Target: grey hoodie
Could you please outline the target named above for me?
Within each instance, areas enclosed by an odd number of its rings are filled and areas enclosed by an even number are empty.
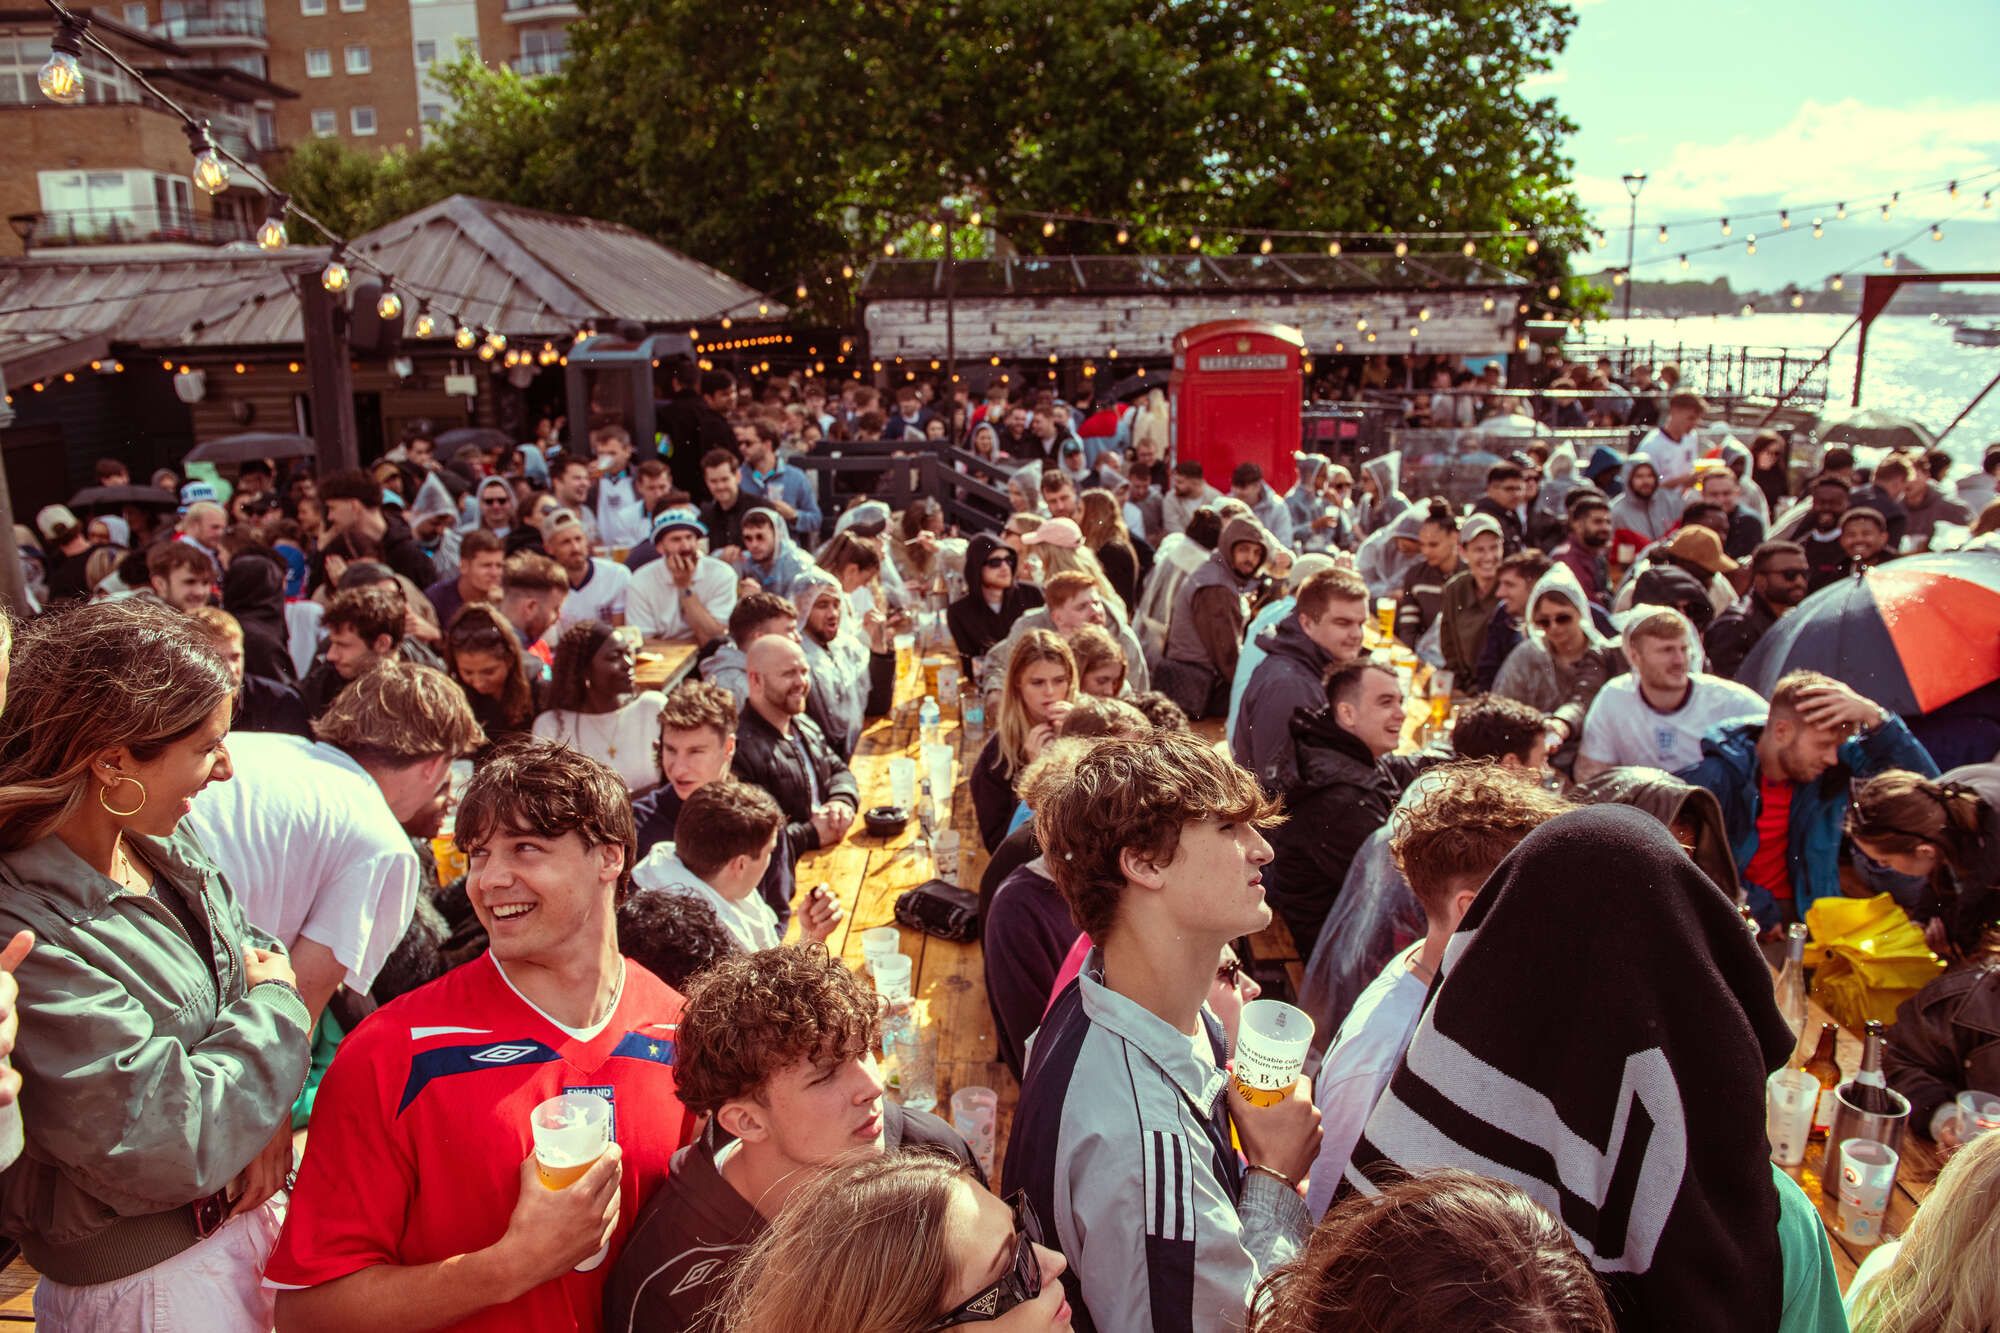
[[[1620,475],[1624,488],[1611,505],[1610,515],[1614,531],[1624,529],[1638,533],[1650,542],[1663,539],[1678,521],[1684,504],[1684,497],[1661,484],[1649,499],[1641,501],[1631,491],[1630,480],[1633,469],[1642,464],[1659,471],[1653,460],[1640,454],[1624,459]]]
[[[1263,546],[1266,556],[1277,547],[1269,532],[1254,519],[1234,518],[1225,523],[1220,540],[1208,559],[1188,577],[1179,589],[1169,626],[1165,656],[1169,659],[1208,666],[1227,680],[1233,676],[1236,655],[1248,617],[1242,601],[1255,584],[1255,575],[1245,577],[1236,573],[1230,561],[1235,548],[1249,541]],[[1224,646],[1219,622],[1213,618],[1215,593],[1225,594],[1222,611],[1233,611],[1234,641]]]
[[[1374,499],[1361,499],[1357,527],[1364,536],[1370,535],[1387,525],[1410,507],[1410,500],[1399,490],[1401,456],[1400,451],[1392,451],[1362,463],[1363,473],[1375,483],[1378,493]]]

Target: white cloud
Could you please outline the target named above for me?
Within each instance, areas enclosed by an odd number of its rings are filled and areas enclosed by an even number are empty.
[[[1740,134],[1718,143],[1679,143],[1664,162],[1648,164],[1649,177],[1641,199],[1641,226],[1652,229],[1660,221],[1792,207],[1795,225],[1810,225],[1812,211],[1824,211],[1833,237],[1832,207],[1818,208],[1825,201],[1849,200],[1854,221],[1863,200],[1879,200],[1895,190],[2000,166],[2000,101],[1952,103],[1929,99],[1897,107],[1871,105],[1852,97],[1832,102],[1805,101],[1787,124],[1763,134]],[[1619,177],[1586,175],[1577,179],[1578,194],[1606,230],[1623,230],[1629,201]],[[1965,192],[1954,202],[1939,188],[1905,195],[1892,224],[1907,231],[1966,206]],[[1688,243],[1706,243],[1720,238],[1712,226],[1704,236],[1687,236]],[[1738,237],[1749,229],[1776,231],[1768,220],[1753,228],[1737,227]],[[2000,178],[1991,178],[1977,188],[2000,188]]]

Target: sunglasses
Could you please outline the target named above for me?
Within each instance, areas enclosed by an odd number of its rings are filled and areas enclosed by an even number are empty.
[[[1795,568],[1769,569],[1763,572],[1766,577],[1790,581],[1807,579],[1809,572],[1806,567]]]
[[[487,497],[481,501],[483,506],[490,507],[506,507],[511,505],[512,501],[504,497]]]
[[[1536,617],[1533,622],[1536,628],[1549,629],[1556,627],[1571,625],[1577,622],[1578,617],[1572,614],[1564,615],[1560,614],[1546,617]]]
[[[1216,974],[1216,980],[1220,984],[1233,988],[1237,985],[1243,966],[1241,960],[1233,958],[1219,965]]]
[[[1014,560],[1008,556],[996,555],[988,558],[984,563],[985,568],[1012,567]]]
[[[1042,1289],[1041,1267],[1034,1248],[1042,1243],[1041,1228],[1023,1192],[1017,1192],[1007,1200],[1014,1217],[1017,1245],[1013,1265],[999,1279],[924,1327],[922,1333],[993,1320],[1038,1296]]]

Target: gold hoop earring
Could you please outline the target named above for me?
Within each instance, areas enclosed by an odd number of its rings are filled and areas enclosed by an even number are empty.
[[[98,797],[103,808],[115,817],[128,818],[133,816],[143,809],[148,798],[148,794],[142,782],[136,778],[120,774],[117,781],[100,788]],[[130,810],[119,810],[112,807],[108,799],[108,792],[116,786],[120,782],[129,782],[138,787],[140,794],[140,802]]]

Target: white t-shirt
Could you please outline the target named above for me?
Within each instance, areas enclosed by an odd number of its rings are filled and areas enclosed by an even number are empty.
[[[410,838],[402,829],[374,780],[358,763],[336,747],[281,733],[239,733],[228,738],[233,779],[209,785],[195,798],[186,825],[223,872],[250,922],[290,947],[301,936],[327,947],[347,970],[345,984],[365,993],[408,927],[419,891],[421,869]]]
[[[621,565],[593,556],[584,583],[579,587],[572,587],[564,603],[557,634],[573,624],[595,620],[605,620],[625,614],[627,594],[633,577],[632,571]]]
[[[650,521],[643,502],[636,495],[630,469],[615,476],[601,478],[597,483],[596,498],[593,515],[597,541],[610,546],[631,546],[647,540],[650,534]]]
[[[1410,969],[1423,946],[1421,940],[1393,958],[1357,997],[1326,1056],[1315,1082],[1314,1097],[1322,1116],[1322,1142],[1308,1180],[1307,1203],[1316,1221],[1325,1213],[1341,1180],[1354,1147],[1416,1029],[1429,986]]]
[[[1585,719],[1580,755],[1607,765],[1643,765],[1677,774],[1702,760],[1701,739],[1711,728],[1732,720],[1761,720],[1768,714],[1768,702],[1744,685],[1705,673],[1693,673],[1688,699],[1672,712],[1658,712],[1642,699],[1636,674],[1629,673],[1612,679],[1599,691]]]
[[[642,691],[624,706],[609,713],[594,714],[568,710],[547,710],[536,717],[532,725],[533,736],[560,741],[614,770],[635,795],[661,782],[658,760],[659,719],[666,697],[658,691]]]
[[[673,842],[656,844],[634,867],[632,881],[637,890],[685,894],[708,903],[715,910],[721,923],[747,952],[776,947],[780,942],[780,928],[775,912],[754,889],[740,901],[727,898],[687,868],[677,856]]]
[[[1699,448],[1699,442],[1694,432],[1690,431],[1678,441],[1669,438],[1662,429],[1655,427],[1641,441],[1636,452],[1653,460],[1663,484],[1672,478],[1692,475]]]
[[[695,637],[680,609],[680,590],[674,583],[665,558],[651,562],[632,575],[626,596],[626,622],[647,637],[691,642]],[[698,600],[719,623],[726,624],[737,600],[738,576],[732,568],[716,558],[702,555],[697,562],[691,586]]]

